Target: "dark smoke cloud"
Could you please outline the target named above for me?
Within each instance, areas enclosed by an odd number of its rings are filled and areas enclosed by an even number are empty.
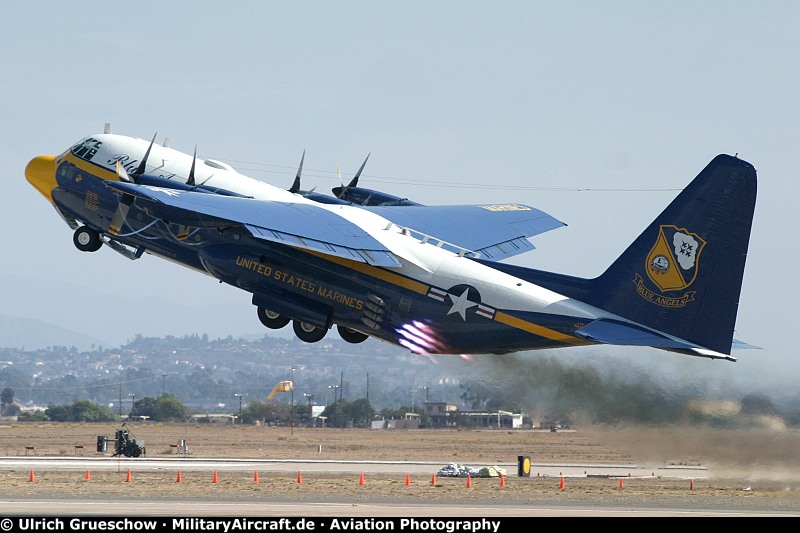
[[[691,402],[717,400],[739,401],[749,391],[722,378],[714,382],[703,375],[693,375],[689,372],[666,372],[648,352],[639,362],[635,358],[609,356],[592,352],[556,353],[549,351],[474,357],[469,364],[459,363],[460,380],[465,391],[464,399],[478,404],[472,407],[487,409],[521,409],[543,419],[568,421],[572,423],[608,423],[629,422],[653,424],[687,422],[690,415],[687,407]],[[686,363],[686,356],[667,354],[667,357],[678,358],[677,364]],[[701,361],[713,365],[719,362]]]

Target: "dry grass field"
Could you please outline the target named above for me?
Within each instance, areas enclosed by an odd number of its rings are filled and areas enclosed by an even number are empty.
[[[174,455],[173,444],[184,438],[192,457],[219,457],[273,459],[387,460],[406,461],[479,462],[513,462],[521,454],[536,455],[538,462],[575,462],[582,460],[598,463],[633,461],[630,456],[605,446],[592,435],[582,431],[566,432],[435,430],[382,430],[272,427],[218,424],[167,424],[130,422],[126,425],[136,439],[145,441],[148,458]],[[45,423],[0,426],[0,454],[8,456],[24,455],[26,446],[36,446],[36,455],[75,455],[75,444],[85,446],[84,454],[95,454],[97,435],[107,435],[113,440],[117,426],[113,424],[73,424]]]
[[[89,481],[76,471],[36,471],[35,482],[30,482],[28,467],[0,471],[0,497],[68,497],[144,499],[149,498],[288,501],[307,501],[480,502],[484,504],[514,502],[565,502],[589,500],[596,504],[629,505],[651,503],[654,507],[672,502],[701,506],[706,502],[738,509],[746,507],[800,511],[800,435],[796,432],[737,431],[687,427],[649,428],[578,428],[573,431],[487,430],[402,430],[320,429],[199,424],[175,424],[134,423],[129,426],[135,438],[145,441],[148,458],[175,456],[174,443],[185,438],[191,458],[303,459],[430,462],[471,464],[516,463],[518,455],[530,455],[534,463],[587,464],[708,465],[709,477],[688,485],[686,479],[654,477],[626,480],[622,488],[617,480],[573,477],[562,490],[557,479],[546,477],[517,478],[515,470],[509,471],[503,487],[496,478],[476,479],[467,491],[462,478],[415,479],[408,486],[402,476],[372,476],[364,486],[357,482],[358,474],[307,474],[300,484],[294,474],[263,472],[255,484],[253,472],[225,472],[218,483],[212,483],[208,473],[187,472],[178,484],[174,470],[137,471],[134,479],[126,483],[123,471],[94,471]],[[0,424],[0,455],[23,456],[31,445],[37,457],[50,456],[98,455],[95,449],[97,435],[114,436],[115,424]]]

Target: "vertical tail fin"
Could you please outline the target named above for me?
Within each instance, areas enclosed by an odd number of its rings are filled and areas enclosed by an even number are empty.
[[[641,329],[613,321],[599,321],[581,329],[581,333],[599,342],[655,346],[676,351],[691,350],[692,354],[716,358],[713,352],[730,356],[756,197],[757,181],[755,168],[745,161],[726,155],[718,155],[706,167],[640,235],[600,277],[588,279],[493,262],[493,267],[660,332],[687,342],[672,342],[662,336],[644,333]]]
[[[602,275],[591,282],[591,294],[584,299],[593,305],[649,327],[720,353],[730,354],[755,205],[757,184],[755,167],[744,161],[727,155],[718,155],[705,168]]]

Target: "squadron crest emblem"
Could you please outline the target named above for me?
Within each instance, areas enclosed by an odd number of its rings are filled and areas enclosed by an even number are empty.
[[[698,235],[673,225],[662,225],[659,229],[659,233],[654,244],[646,258],[645,269],[648,279],[662,292],[684,290],[692,284],[697,276],[700,255],[707,242]],[[644,286],[644,279],[637,273],[634,280],[637,290],[642,297],[659,305],[670,307],[682,307],[688,302],[694,300],[694,291],[690,291],[677,298],[659,295]]]

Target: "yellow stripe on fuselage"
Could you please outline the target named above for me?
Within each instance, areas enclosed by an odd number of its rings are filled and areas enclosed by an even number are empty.
[[[512,316],[498,310],[495,314],[495,320],[512,327],[523,330],[541,337],[571,345],[585,345],[589,343],[579,338],[564,334],[559,332]]]
[[[300,250],[361,273],[423,295],[427,295],[429,289],[429,285],[393,273],[367,264],[314,251],[301,249],[297,249]]]
[[[101,179],[113,181],[120,181],[119,177],[115,172],[96,164],[87,161],[78,157],[71,153],[67,153],[64,157],[64,160],[72,164],[78,168],[95,176]]]
[[[378,279],[394,284],[423,295],[427,295],[430,288],[429,285],[359,262],[308,250],[302,250],[308,253]],[[514,328],[528,332],[544,338],[571,345],[588,345],[587,341],[517,318],[500,311],[496,311],[494,320]]]

